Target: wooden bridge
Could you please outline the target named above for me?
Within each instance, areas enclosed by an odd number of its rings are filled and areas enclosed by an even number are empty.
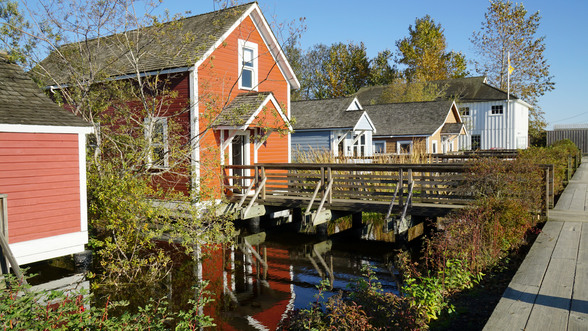
[[[416,164],[258,164],[250,166],[224,166],[225,182],[224,191],[227,198],[231,203],[224,212],[235,211],[239,213],[241,220],[264,215],[269,209],[276,210],[290,209],[303,211],[302,220],[304,226],[316,226],[342,216],[364,212],[378,212],[386,215],[385,231],[393,230],[395,234],[404,233],[418,224],[412,221],[411,216],[435,217],[445,215],[452,210],[463,208],[475,199],[475,194],[465,186],[468,167],[462,163]],[[544,165],[545,179],[545,212],[553,203],[553,167]]]

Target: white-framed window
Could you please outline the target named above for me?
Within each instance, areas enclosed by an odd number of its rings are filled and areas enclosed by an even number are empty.
[[[239,39],[239,46],[238,66],[239,70],[239,88],[246,90],[257,90],[258,78],[258,45],[254,43]]]
[[[438,142],[437,140],[433,140],[432,143],[432,149],[431,153],[433,154],[437,154],[438,152]]]
[[[461,106],[460,111],[461,116],[470,116],[470,108],[468,107],[462,107]]]
[[[366,135],[362,133],[361,133],[359,137],[355,136],[355,144],[353,150],[354,156],[358,157],[365,156],[366,154]]]
[[[396,146],[397,154],[411,154],[413,142],[411,141],[398,141]]]
[[[499,115],[503,114],[503,105],[493,105],[491,108],[491,114],[494,115]]]
[[[151,168],[165,168],[169,166],[168,156],[169,152],[168,139],[168,126],[166,118],[147,118],[145,121],[145,137],[149,151],[147,157],[148,166]]]
[[[384,141],[373,141],[373,149],[375,154],[382,154],[386,153],[386,142]]]

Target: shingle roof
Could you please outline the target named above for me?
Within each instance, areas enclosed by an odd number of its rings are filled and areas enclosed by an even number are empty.
[[[32,79],[30,79],[18,65],[9,63],[4,53],[0,57],[0,124],[34,125],[53,126],[88,127],[91,125],[55,104],[52,100],[43,93]]]
[[[377,136],[412,135],[431,135],[443,125],[453,103],[452,101],[433,101],[429,102],[421,102],[399,103],[363,106],[375,125],[377,130]]]
[[[507,93],[486,83],[486,77],[466,77],[468,78],[451,79],[432,82],[433,84],[437,84],[439,88],[444,89],[444,94],[443,98],[450,99],[456,99],[460,101],[495,101],[507,99]],[[369,105],[385,103],[382,99],[382,95],[386,91],[387,85],[381,86],[362,87],[355,95],[362,105]],[[511,94],[511,99],[517,99],[517,97]]]
[[[231,103],[224,108],[223,109],[214,122],[214,126],[224,126],[239,127],[245,125],[251,118],[263,103],[272,93],[270,92],[251,92],[237,95],[231,102]]]
[[[307,129],[334,128],[353,128],[362,116],[363,111],[346,111],[354,99],[352,96],[345,98],[340,98],[291,102],[291,114],[295,121],[294,130]]]
[[[79,64],[82,69],[92,66],[91,72],[101,72],[109,76],[119,76],[133,73],[137,71],[146,72],[185,67],[193,64],[235,23],[236,19],[252,6],[253,2],[246,4],[182,19],[168,23],[146,27],[123,34],[119,34],[93,39],[83,43],[73,43],[62,46],[58,51],[63,54],[78,57],[77,61],[71,61]],[[69,65],[54,51],[45,59],[41,62],[41,66],[49,72],[56,82],[65,83],[69,81]],[[135,68],[129,49],[134,49],[133,58],[140,58],[139,68]],[[34,71],[42,77],[46,77],[45,71],[38,66]],[[76,79],[88,79],[88,77],[78,78]]]

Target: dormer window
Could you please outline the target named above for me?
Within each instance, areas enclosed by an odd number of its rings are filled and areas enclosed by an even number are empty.
[[[257,90],[258,79],[257,76],[258,69],[257,52],[257,44],[247,41],[243,40],[239,40],[239,88],[246,90]]]

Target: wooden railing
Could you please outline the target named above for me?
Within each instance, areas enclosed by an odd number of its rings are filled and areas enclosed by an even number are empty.
[[[468,169],[465,164],[452,163],[426,164],[294,164],[258,164],[250,166],[224,166],[225,178],[224,192],[233,200],[244,206],[247,199],[250,207],[254,201],[262,203],[278,200],[300,200],[310,208],[318,206],[319,211],[322,207],[346,203],[353,206],[390,204],[402,207],[410,192],[409,188],[412,184],[412,202],[416,204],[424,204],[440,206],[463,205],[470,204],[475,198],[475,194],[464,185]],[[541,166],[545,174],[544,203],[545,213],[553,204],[553,166]],[[231,169],[241,169],[242,176],[231,176]]]

